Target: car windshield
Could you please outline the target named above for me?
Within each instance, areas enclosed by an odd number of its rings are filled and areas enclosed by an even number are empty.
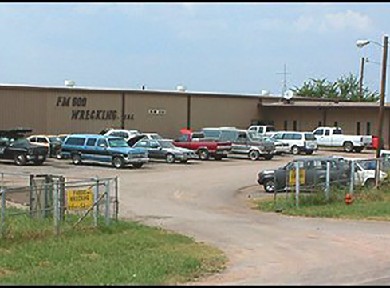
[[[58,137],[49,137],[49,141],[52,142],[61,142],[61,139]]]
[[[257,133],[253,131],[248,131],[247,133],[249,140],[254,141],[263,141],[263,137]]]
[[[376,170],[376,160],[361,160],[363,161],[358,161],[358,163],[364,168],[362,169],[369,170]]]
[[[264,136],[262,137],[263,141],[268,142],[275,142],[275,139],[272,138],[267,136]]]
[[[274,138],[275,140],[282,139],[283,134],[276,133],[278,134],[275,134],[271,137]]]
[[[166,148],[176,148],[176,146],[170,141],[159,141],[159,145],[160,143],[161,147]]]
[[[218,130],[212,129],[208,129],[206,128],[202,130],[205,136],[205,137],[210,138],[214,138],[218,139],[220,136],[221,132]]]
[[[305,133],[305,140],[316,140],[316,139],[313,133]]]
[[[108,142],[110,147],[129,147],[128,143],[122,138],[117,138],[115,139],[109,139]]]
[[[25,144],[29,145],[30,142],[28,142],[30,141],[24,138],[20,138],[18,139],[10,139],[11,143],[10,146],[21,145],[27,145]]]
[[[149,134],[150,139],[159,140],[159,139],[163,139],[163,137],[158,134]]]

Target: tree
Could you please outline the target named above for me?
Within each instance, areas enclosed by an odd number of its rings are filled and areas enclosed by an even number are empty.
[[[360,97],[359,81],[357,77],[351,73],[347,76],[342,76],[334,82],[330,82],[325,79],[315,79],[311,78],[310,81],[303,83],[302,87],[296,87],[291,90],[296,93],[295,94],[299,96],[316,98],[329,99],[334,99],[351,101],[358,102],[362,101],[367,102],[374,102],[379,100],[379,94],[377,91],[373,92],[366,87],[365,86],[362,92],[362,97]]]

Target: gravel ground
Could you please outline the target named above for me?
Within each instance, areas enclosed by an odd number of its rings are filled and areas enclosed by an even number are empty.
[[[66,160],[49,159],[43,166],[31,166],[17,167],[12,164],[1,164],[1,172],[23,172],[37,174],[44,173],[64,176],[68,178],[77,177],[104,177],[119,176],[120,217],[139,221],[190,236],[196,240],[218,247],[225,252],[229,259],[226,271],[187,285],[322,285],[390,285],[390,251],[387,247],[390,242],[390,223],[377,221],[357,221],[296,217],[285,216],[277,213],[266,213],[253,209],[252,200],[267,195],[256,181],[257,172],[263,169],[279,167],[292,159],[292,155],[276,156],[270,161],[263,160],[253,161],[243,158],[225,159],[221,161],[193,161],[186,164],[178,163],[151,162],[140,169],[127,168],[119,170],[104,165],[96,166],[91,165],[75,166]],[[348,156],[362,158],[375,157],[375,151],[364,151],[358,154],[348,154]],[[339,151],[319,151],[313,155],[344,154]]]

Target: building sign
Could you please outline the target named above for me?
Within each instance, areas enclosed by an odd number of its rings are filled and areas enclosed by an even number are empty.
[[[83,109],[83,107],[87,107],[87,97],[69,97],[57,96],[56,107],[76,107],[71,111],[70,118],[72,120],[115,120],[120,119],[119,113],[115,110],[108,110],[100,109],[96,110],[90,109]],[[122,116],[126,120],[134,120],[134,114],[126,114]]]
[[[71,119],[72,120],[95,120],[93,119],[100,120],[116,120],[117,118],[117,111],[115,110],[72,110]]]
[[[148,112],[150,114],[158,115],[162,115],[166,114],[166,110],[162,109],[149,109]]]
[[[294,169],[295,170],[290,170],[289,175],[289,183],[291,186],[296,184],[296,170]],[[303,169],[299,169],[299,183],[302,185],[306,184],[305,183],[305,170]]]
[[[92,189],[84,189],[82,190],[67,190],[67,205],[69,210],[87,209],[91,207],[93,204],[93,194]]]

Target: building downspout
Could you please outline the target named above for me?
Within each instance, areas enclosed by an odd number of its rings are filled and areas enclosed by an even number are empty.
[[[191,129],[191,95],[189,94],[187,94],[187,129]]]
[[[323,126],[328,126],[326,125],[327,115],[327,109],[328,108],[324,107],[323,112]]]
[[[121,129],[125,129],[125,94],[126,93],[122,92],[121,103]]]

